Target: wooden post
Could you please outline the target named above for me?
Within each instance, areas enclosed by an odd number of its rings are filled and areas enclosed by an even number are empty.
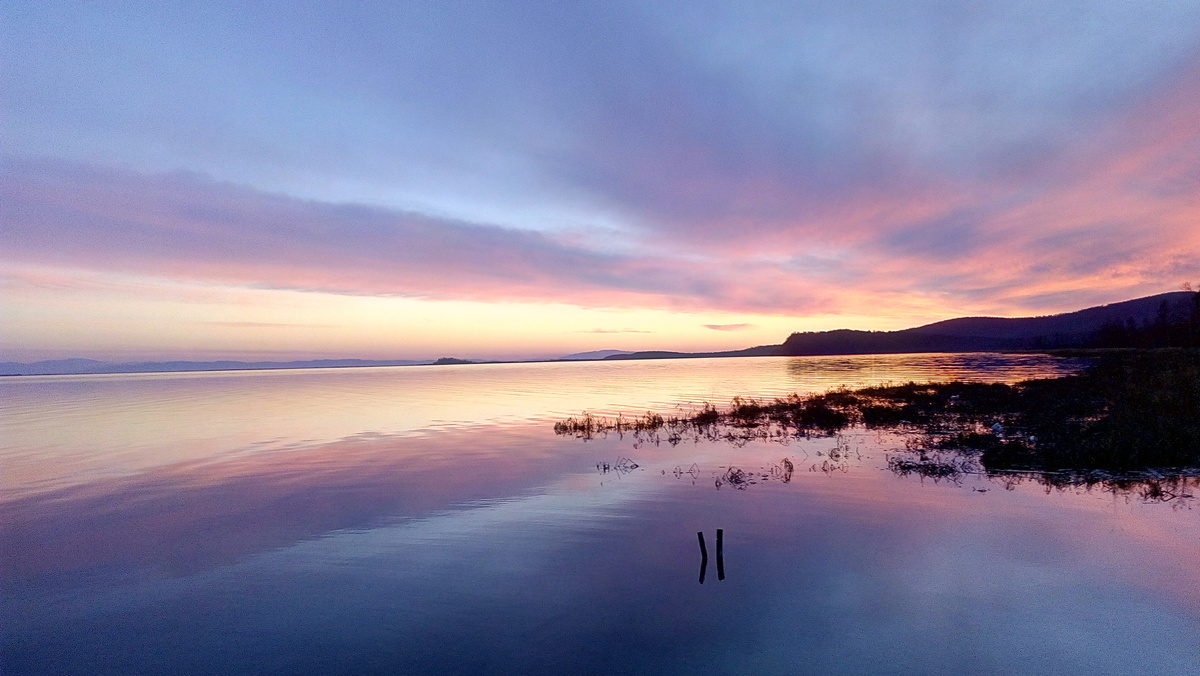
[[[717,529],[716,534],[716,548],[717,566],[718,580],[724,580],[725,578],[723,559],[723,529]]]

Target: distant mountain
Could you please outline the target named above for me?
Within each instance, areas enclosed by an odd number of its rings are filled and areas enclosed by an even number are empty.
[[[1193,292],[1181,291],[1162,294],[1056,315],[1023,318],[967,317],[948,320],[899,331],[879,332],[843,330],[820,332],[793,333],[780,347],[779,354],[791,356],[810,355],[988,351],[1084,347],[1090,344],[1105,326],[1114,324],[1143,326],[1160,320],[1173,321],[1189,315],[1195,296]]]
[[[963,317],[897,331],[864,331],[845,329],[817,332],[792,333],[782,344],[757,346],[740,350],[696,353],[661,351],[626,352],[617,350],[602,350],[565,355],[561,360],[603,359],[607,360],[761,356],[781,356],[993,351],[1160,344],[1195,344],[1200,314],[1200,293],[1181,290],[1057,315],[1019,318]],[[447,357],[436,361],[331,359],[277,362],[211,361],[175,361],[116,363],[77,358],[26,363],[0,362],[0,375],[44,375],[324,368],[478,363]],[[1191,343],[1179,343],[1180,331],[1190,336]]]
[[[1042,337],[1061,336],[1065,339],[1076,338],[1094,333],[1107,323],[1133,321],[1138,324],[1156,322],[1165,305],[1168,320],[1187,316],[1196,293],[1187,291],[1165,293],[1062,314],[1024,318],[970,317],[947,320],[907,330],[909,332],[928,335],[965,336],[985,336],[1001,338],[1024,339]]]
[[[1185,321],[1195,311],[1198,294],[1181,290],[1057,315],[1019,318],[963,317],[897,331],[866,331],[846,329],[827,331],[794,333],[780,345],[769,345],[728,352],[690,353],[656,351],[638,352],[612,357],[608,359],[647,359],[769,355],[782,356],[994,351],[1082,347],[1096,344],[1103,331],[1115,327],[1144,327],[1159,324]]]
[[[629,351],[610,349],[604,349],[570,354],[558,358],[559,361],[592,360],[600,360],[619,355],[630,354]]]
[[[781,345],[765,345],[732,351],[694,353],[667,351],[645,351],[613,355],[604,359],[608,360],[643,359],[703,358],[718,357],[761,356],[779,356]]]
[[[405,366],[431,363],[428,361],[396,360],[326,359],[281,362],[205,361],[176,361],[115,363],[86,359],[75,358],[69,359],[40,361],[32,363],[0,362],[0,375],[53,375],[119,373],[214,371],[357,367],[384,366]]]

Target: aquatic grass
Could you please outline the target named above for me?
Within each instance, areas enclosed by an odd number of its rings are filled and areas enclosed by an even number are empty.
[[[556,434],[587,440],[612,434],[633,436],[636,441],[657,443],[665,441],[674,445],[686,440],[723,440],[741,444],[756,439],[785,439],[832,435],[859,420],[857,412],[841,397],[825,395],[802,396],[793,394],[785,398],[766,401],[749,398],[735,397],[727,409],[719,409],[708,402],[690,414],[667,416],[651,412],[635,418],[598,416],[587,413],[555,423],[554,428]]]
[[[741,445],[757,439],[788,443],[790,439],[830,436],[852,426],[901,432],[919,437],[919,449],[962,453],[988,472],[1031,472],[1083,482],[1090,473],[1102,472],[1109,478],[1144,475],[1148,472],[1184,473],[1200,466],[1200,349],[1172,349],[1103,351],[1083,373],[1063,377],[1025,381],[1014,385],[975,382],[911,383],[849,390],[844,388],[814,395],[795,395],[769,400],[735,397],[726,409],[706,403],[690,414],[667,417],[650,412],[639,418],[607,418],[587,414],[555,424],[556,433],[588,439],[613,433],[633,435],[636,443],[681,443],[687,440],[722,440]],[[894,470],[931,476],[951,470],[912,459],[895,463]]]
[[[930,454],[926,452],[896,455],[887,457],[887,467],[897,475],[906,476],[912,474],[937,480],[959,481],[964,475],[981,473],[977,461],[973,458],[956,453],[944,454]]]

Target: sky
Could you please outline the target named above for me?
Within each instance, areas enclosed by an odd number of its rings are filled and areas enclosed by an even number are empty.
[[[723,350],[780,342],[793,330],[898,329],[963,315],[1041,316],[1200,284],[1200,0],[756,2],[536,1],[275,2],[0,2],[0,360],[53,359],[541,358],[595,349]]]

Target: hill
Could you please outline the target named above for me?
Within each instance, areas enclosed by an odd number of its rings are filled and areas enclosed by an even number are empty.
[[[1023,318],[971,317],[958,318],[898,331],[876,332],[843,330],[823,332],[793,333],[780,347],[779,354],[792,356],[809,355],[927,352],[961,352],[1093,347],[1106,327],[1145,327],[1181,321],[1191,316],[1197,293],[1181,291],[1162,294],[1056,315]]]
[[[1055,315],[1018,318],[984,317],[962,317],[897,331],[866,331],[847,329],[791,334],[782,344],[757,346],[739,350],[695,353],[664,351],[623,352],[604,350],[567,355],[560,360],[604,359],[608,360],[764,356],[785,356],[1033,350],[1093,347],[1143,347],[1195,345],[1200,341],[1200,292],[1177,291]],[[212,361],[174,361],[117,363],[75,358],[28,363],[0,362],[0,376],[207,371],[388,366],[427,364],[431,361],[334,359],[276,362]],[[463,364],[471,361],[442,357],[437,364]]]
[[[612,349],[604,349],[591,351],[575,353],[559,357],[557,361],[575,361],[598,360],[605,359],[614,355],[629,354],[628,351]]]
[[[1168,320],[1188,316],[1195,292],[1180,291],[1155,295],[1056,315],[1021,318],[970,317],[947,320],[907,330],[912,333],[927,335],[970,336],[986,336],[1011,339],[1048,338],[1058,336],[1065,340],[1077,340],[1095,332],[1108,323],[1133,321],[1139,324],[1156,322],[1165,305]]]
[[[728,352],[692,353],[653,351],[614,356],[608,359],[649,359],[739,356],[785,356],[998,351],[1100,347],[1116,347],[1156,341],[1168,344],[1195,338],[1200,317],[1200,293],[1180,290],[1056,315],[1018,318],[984,317],[962,317],[896,331],[867,331],[847,329],[792,333],[781,345],[769,345]]]
[[[765,345],[732,351],[693,353],[666,351],[645,351],[613,355],[605,358],[607,360],[643,359],[705,358],[716,357],[765,356],[779,356],[781,345]]]

